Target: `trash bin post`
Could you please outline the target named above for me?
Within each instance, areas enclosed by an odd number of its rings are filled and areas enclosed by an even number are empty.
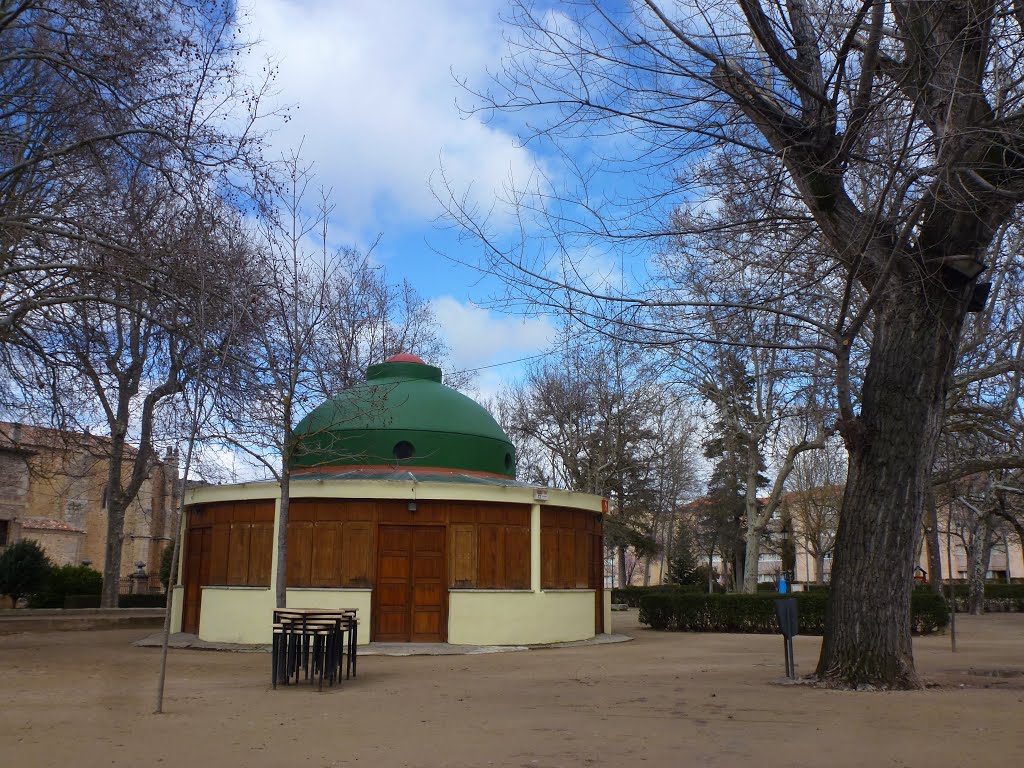
[[[792,637],[797,634],[798,628],[797,602],[795,598],[775,599],[774,605],[780,631],[784,639],[784,648],[786,676],[791,679],[795,679],[795,661]]]

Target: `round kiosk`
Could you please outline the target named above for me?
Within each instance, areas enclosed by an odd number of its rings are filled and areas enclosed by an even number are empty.
[[[610,594],[603,589],[602,497],[532,486],[515,480],[515,449],[485,408],[442,383],[441,370],[411,355],[397,355],[367,370],[367,380],[314,409],[295,428],[300,443],[292,462],[287,529],[287,604],[293,608],[358,608],[361,623],[360,642],[442,642],[479,645],[538,644],[586,639],[610,630]],[[270,643],[277,560],[275,543],[280,520],[280,487],[272,481],[195,488],[187,493],[173,630],[197,634],[201,640],[243,644]]]

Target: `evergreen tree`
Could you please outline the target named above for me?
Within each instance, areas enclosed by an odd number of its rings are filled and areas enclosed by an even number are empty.
[[[757,444],[752,443],[748,426],[754,418],[752,403],[754,380],[737,354],[732,350],[723,352],[720,360],[719,381],[704,387],[704,394],[712,403],[717,413],[711,437],[705,441],[704,457],[716,460],[708,482],[707,493],[710,502],[702,513],[703,525],[716,533],[724,564],[729,563],[731,584],[738,589],[742,583],[746,550],[745,537],[747,496],[768,484],[768,480],[763,474],[765,463]]]
[[[0,557],[0,593],[11,597],[12,607],[16,607],[20,598],[38,590],[43,586],[53,567],[51,562],[37,542],[29,539],[23,539],[8,547]]]
[[[695,585],[706,584],[707,576],[699,561],[696,551],[696,532],[692,523],[686,520],[682,520],[677,523],[675,531],[672,551],[673,555],[669,563],[668,576],[669,583],[677,585]]]

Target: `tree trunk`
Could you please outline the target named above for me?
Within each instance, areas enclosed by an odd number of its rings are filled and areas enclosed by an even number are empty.
[[[101,608],[117,608],[119,603],[120,575],[122,559],[122,551],[124,535],[124,521],[126,506],[108,486],[107,513],[107,532],[101,599]]]
[[[617,565],[619,577],[619,584],[620,588],[625,588],[628,584],[628,578],[626,564],[626,550],[624,546],[619,545],[616,548]]]
[[[733,573],[732,576],[732,591],[736,592],[741,590],[745,581],[745,562],[746,554],[745,550],[734,552],[732,560]]]
[[[819,585],[824,585],[824,571],[825,553],[819,553],[814,556],[816,570],[814,582]]]
[[[835,550],[825,632],[817,673],[820,680],[839,687],[868,685],[904,689],[920,687],[913,662],[909,617],[915,552],[923,515],[925,494],[929,490],[933,456],[944,413],[944,401],[963,318],[964,297],[937,290],[924,292],[928,284],[918,277],[919,282],[908,279],[890,287],[875,310],[874,336],[862,390],[860,417],[848,415],[840,425],[850,454],[848,473]]]
[[[969,553],[968,582],[968,610],[971,615],[979,615],[983,612],[984,600],[984,579],[990,552],[988,544],[989,534],[989,527],[987,519],[977,519]]]
[[[107,460],[107,475],[105,491],[105,507],[107,527],[100,606],[104,608],[116,608],[119,604],[120,578],[124,532],[124,519],[129,500],[123,492],[124,448],[128,406],[126,399],[120,398],[118,404],[118,418],[111,426],[110,450]]]
[[[743,565],[742,576],[737,581],[737,591],[749,594],[756,593],[759,574],[759,564],[761,537],[764,526],[759,519],[757,500],[757,485],[759,454],[757,448],[757,442],[752,435],[748,445],[748,459],[747,474],[745,479],[744,512],[746,527],[744,539]]]
[[[924,529],[927,552],[929,585],[932,591],[942,595],[943,586],[940,545],[934,494],[933,490],[929,489],[926,496],[926,503],[924,517]]]
[[[290,494],[290,472],[287,466],[287,462],[283,462],[281,475],[279,483],[280,491],[280,497],[278,521],[279,526],[277,540],[277,567],[275,583],[275,604],[277,608],[282,609],[287,607],[287,542]]]
[[[672,560],[674,553],[675,523],[675,512],[673,511],[669,519],[667,526],[667,532],[664,555],[664,566],[663,564],[661,583],[664,584],[669,583],[669,575],[672,564]]]
[[[761,530],[748,522],[746,535],[744,564],[741,591],[748,594],[756,593],[759,574],[759,566]]]

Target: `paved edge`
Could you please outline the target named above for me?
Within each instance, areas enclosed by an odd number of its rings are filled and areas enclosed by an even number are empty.
[[[627,642],[634,638],[619,634],[602,634],[586,640],[536,645],[459,645],[435,643],[371,643],[359,648],[359,656],[412,656],[469,655],[551,649],[582,647]],[[272,646],[259,644],[253,645],[210,642],[198,639],[195,635],[176,633],[170,635],[168,645],[172,648],[183,649],[240,652],[269,652]],[[136,647],[161,647],[163,635],[158,633],[131,643]]]

